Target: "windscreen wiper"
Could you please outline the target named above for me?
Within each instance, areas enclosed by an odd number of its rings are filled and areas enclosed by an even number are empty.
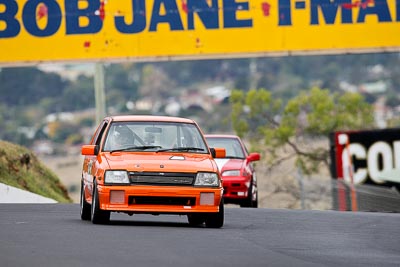
[[[150,149],[163,148],[160,146],[156,146],[152,145],[154,146],[133,146],[120,149],[116,149],[111,151],[110,153],[124,151],[131,151],[146,150]]]
[[[205,151],[205,149],[196,147],[174,147],[176,148],[160,149],[155,152],[159,152],[174,151]]]
[[[233,156],[226,156],[223,158],[234,159],[245,159],[243,157]]]

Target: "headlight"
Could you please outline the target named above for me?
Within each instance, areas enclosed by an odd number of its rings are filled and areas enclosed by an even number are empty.
[[[193,185],[198,186],[209,186],[214,187],[219,186],[219,182],[218,175],[215,173],[208,173],[202,172],[204,173],[198,173],[196,177],[195,184]]]
[[[125,171],[106,171],[105,176],[105,183],[110,183],[125,184],[129,184],[129,182],[128,173]]]
[[[229,171],[224,171],[222,174],[222,176],[240,176],[240,170],[227,170]]]

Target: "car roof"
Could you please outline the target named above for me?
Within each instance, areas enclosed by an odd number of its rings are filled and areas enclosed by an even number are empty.
[[[146,115],[115,115],[117,116],[112,116],[106,117],[106,119],[108,118],[113,121],[121,122],[126,121],[148,121],[167,122],[190,123],[195,123],[193,120],[185,118],[177,117],[166,116]]]
[[[239,136],[231,134],[205,134],[205,138],[231,138],[240,139]]]

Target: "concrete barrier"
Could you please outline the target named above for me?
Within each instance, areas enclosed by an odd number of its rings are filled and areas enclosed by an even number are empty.
[[[57,201],[53,200],[54,199],[44,197],[37,194],[31,193],[31,192],[19,189],[2,183],[0,183],[0,203],[57,203]]]

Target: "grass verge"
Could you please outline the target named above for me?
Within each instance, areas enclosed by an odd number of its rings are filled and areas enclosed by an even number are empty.
[[[0,183],[2,183],[46,197],[51,198],[61,203],[72,203],[72,200],[69,196],[67,190],[56,175],[44,165],[38,159],[33,152],[26,148],[12,143],[0,140]]]

